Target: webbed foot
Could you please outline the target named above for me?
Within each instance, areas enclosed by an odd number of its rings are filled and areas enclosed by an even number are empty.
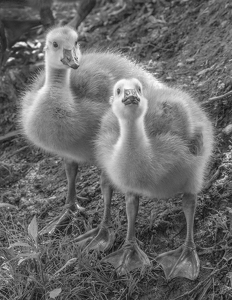
[[[84,248],[84,252],[86,250],[90,250],[105,251],[111,248],[113,244],[115,237],[114,231],[110,228],[109,227],[104,225],[100,225],[100,226],[87,232],[82,235],[78,236],[74,241],[76,243],[80,245],[86,244],[86,243],[90,241],[90,243]]]
[[[151,265],[150,261],[146,254],[141,250],[136,242],[126,242],[121,249],[110,254],[103,259],[102,258],[102,262],[108,262],[112,264],[115,268],[117,271],[118,275],[122,275],[128,272],[137,268],[142,268],[147,267]]]
[[[81,212],[85,210],[86,209],[76,203],[75,206],[67,206],[60,215],[56,217],[39,232],[40,235],[49,234],[47,235],[52,235],[56,233],[57,231],[62,230],[66,227],[67,227],[71,220],[72,216],[74,212],[79,211]],[[80,197],[79,196],[76,198],[87,201],[86,200],[86,198]]]
[[[191,280],[195,280],[198,277],[200,268],[200,263],[195,247],[189,247],[184,244],[180,247],[174,250],[167,252],[164,253],[157,256],[156,260],[162,267],[164,271],[167,280],[170,280],[176,277],[183,277]]]

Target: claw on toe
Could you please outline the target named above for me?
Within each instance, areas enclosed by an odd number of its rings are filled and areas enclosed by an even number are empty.
[[[137,244],[138,243],[126,243],[121,249],[115,252],[110,254],[103,259],[102,258],[102,262],[107,262],[113,265],[115,268],[119,276],[122,275],[126,274],[128,272],[138,268],[142,268],[147,267],[151,265],[150,261],[145,253],[141,250]]]
[[[100,227],[98,227],[87,232],[82,235],[78,236],[74,241],[77,244],[81,246],[87,244],[85,243],[90,242],[84,249],[84,251],[89,250],[95,250],[104,252],[105,251],[111,248],[115,239],[115,235],[113,230],[110,228],[104,226],[104,227],[98,226]]]
[[[177,249],[172,251],[167,252],[157,256],[156,260],[162,267],[164,271],[167,280],[170,280],[176,277],[183,277],[191,280],[195,280],[198,277],[200,268],[200,262],[195,248],[193,247],[188,247],[184,245]]]
[[[87,203],[85,202],[87,202],[91,200],[87,197],[83,197],[79,195],[76,196],[76,197],[78,201],[79,202],[79,201]],[[75,203],[75,207],[74,211],[78,210],[78,211],[82,212],[85,211],[85,208],[83,207],[78,203]]]

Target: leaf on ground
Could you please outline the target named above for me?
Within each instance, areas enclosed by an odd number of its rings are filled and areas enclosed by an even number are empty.
[[[63,267],[62,267],[57,271],[56,271],[54,275],[56,275],[62,271],[64,269],[69,266],[73,264],[77,261],[77,258],[73,258],[69,260],[68,260]]]
[[[28,227],[28,234],[32,237],[35,242],[36,246],[37,246],[38,230],[38,226],[36,218],[36,216],[34,216],[31,222]]]
[[[18,262],[18,266],[19,265],[24,261],[31,259],[38,259],[39,255],[39,253],[35,252],[31,252],[29,253],[22,253],[20,254],[20,258]]]
[[[230,280],[230,284],[232,288],[232,272],[230,272],[229,271],[228,276]]]
[[[0,247],[0,257],[1,257],[7,260],[8,261],[9,261],[15,258],[15,256],[16,256],[14,251],[11,247],[11,250],[10,248]]]
[[[8,203],[0,203],[0,208],[12,208],[17,209],[17,207]]]
[[[57,288],[55,289],[49,293],[49,295],[51,299],[54,299],[61,293],[62,289],[61,288]]]
[[[12,244],[10,244],[9,248],[12,248],[17,246],[26,247],[32,247],[28,244],[23,242],[16,242]]]
[[[230,228],[231,233],[232,231],[232,208],[228,207],[227,206],[227,210],[229,214]]]
[[[9,132],[3,136],[0,136],[0,142],[7,140],[11,138],[13,138],[21,133],[20,132],[19,130],[15,130],[10,132]]]

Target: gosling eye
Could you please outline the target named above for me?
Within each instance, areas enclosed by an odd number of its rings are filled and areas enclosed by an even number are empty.
[[[138,92],[141,93],[141,87],[138,87]]]
[[[53,42],[53,47],[55,48],[59,47],[58,46],[57,42]]]
[[[120,88],[118,88],[117,91],[117,95],[121,94],[120,93]]]
[[[79,41],[75,41],[75,46],[77,46],[78,42]]]

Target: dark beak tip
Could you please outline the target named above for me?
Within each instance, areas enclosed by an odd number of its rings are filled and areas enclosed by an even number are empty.
[[[124,105],[131,105],[131,104],[135,105],[139,105],[140,100],[139,97],[131,96],[127,97],[125,97],[122,101],[123,104],[124,102]]]
[[[79,64],[73,64],[69,66],[73,69],[78,69],[79,68]]]

